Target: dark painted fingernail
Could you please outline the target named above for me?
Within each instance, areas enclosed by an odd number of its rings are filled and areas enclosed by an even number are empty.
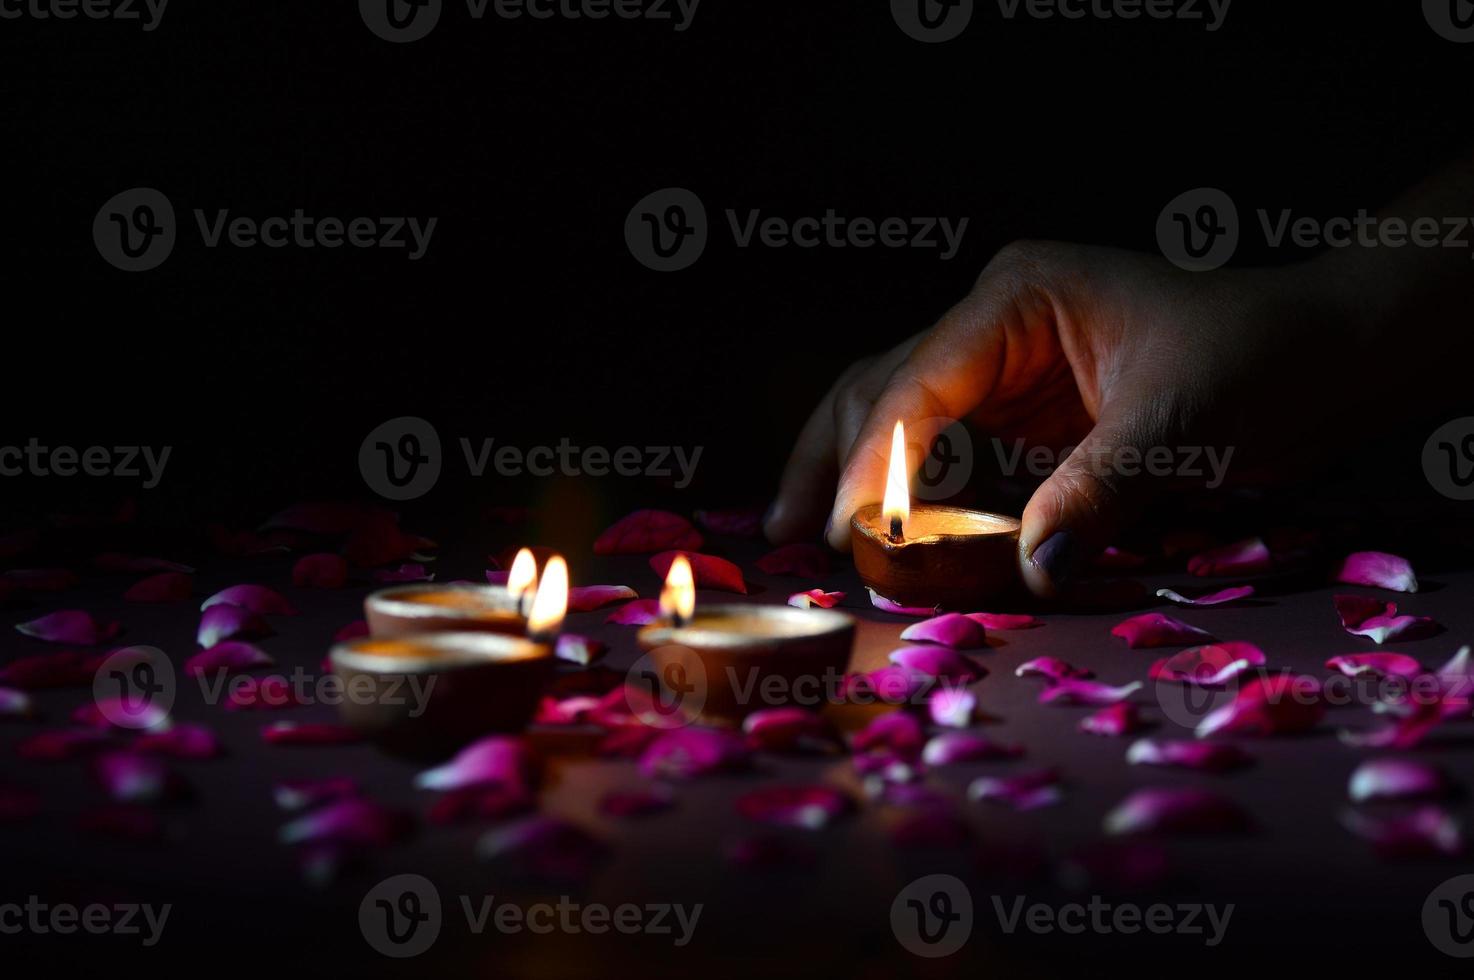
[[[1077,570],[1080,556],[1078,542],[1069,530],[1059,530],[1054,533],[1036,549],[1031,559],[1032,563],[1047,575],[1051,581],[1057,586],[1067,583]]]

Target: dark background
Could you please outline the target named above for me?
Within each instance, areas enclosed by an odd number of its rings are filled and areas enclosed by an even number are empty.
[[[164,485],[148,492],[125,480],[13,478],[0,488],[12,513],[103,508],[134,495],[146,520],[183,526],[216,519],[241,527],[291,499],[366,494],[355,460],[366,432],[395,415],[419,415],[435,424],[450,453],[441,486],[419,506],[438,515],[472,503],[543,504],[572,495],[601,518],[632,502],[692,507],[765,503],[802,419],[845,364],[926,326],[962,295],[998,247],[1017,237],[1066,239],[1152,250],[1158,212],[1181,190],[1212,184],[1234,196],[1247,224],[1258,207],[1327,216],[1374,207],[1448,158],[1468,137],[1469,50],[1435,36],[1416,5],[1236,2],[1215,34],[1198,22],[1004,19],[986,2],[961,40],[923,46],[897,29],[886,3],[703,3],[684,34],[668,23],[474,20],[454,1],[427,40],[392,46],[369,33],[352,3],[175,2],[152,34],[133,21],[0,21],[0,77],[4,77],[6,369],[0,391],[0,444],[173,445]],[[568,437],[578,445],[703,445],[698,482],[681,493],[657,480],[582,481],[574,493],[543,480],[467,481],[454,441],[461,435],[531,446]],[[440,222],[424,259],[378,250],[204,249],[192,224],[195,207],[241,215],[436,216]],[[933,251],[734,248],[723,210],[769,214],[969,217],[961,254],[946,263]],[[159,188],[179,212],[181,242],[161,269],[126,275],[103,262],[91,243],[92,217],[112,195],[136,185]],[[638,265],[623,244],[624,217],[643,195],[678,185],[700,194],[713,220],[712,242],[693,269],[662,275]],[[1298,260],[1246,231],[1238,264]]]

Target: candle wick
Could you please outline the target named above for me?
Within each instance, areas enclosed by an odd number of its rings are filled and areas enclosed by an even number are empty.
[[[899,543],[903,538],[903,531],[902,520],[899,515],[893,515],[890,519],[890,529],[889,538],[892,543]]]
[[[672,615],[673,625],[677,628],[687,628],[690,624],[690,617],[682,615],[679,611]]]

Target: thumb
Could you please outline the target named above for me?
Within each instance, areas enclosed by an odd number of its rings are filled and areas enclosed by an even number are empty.
[[[1103,414],[1092,431],[1032,496],[1022,516],[1019,552],[1023,579],[1033,593],[1046,598],[1055,596],[1087,562],[1113,541],[1120,530],[1131,521],[1156,489],[1157,481],[1143,464],[1151,448],[1165,444],[1165,428],[1139,418],[1127,418],[1108,413]]]

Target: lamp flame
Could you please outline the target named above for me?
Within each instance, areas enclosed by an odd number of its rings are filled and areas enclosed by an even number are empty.
[[[506,587],[518,610],[525,613],[538,584],[538,576],[535,559],[530,549],[524,548],[518,551],[509,574]]]
[[[688,623],[694,615],[695,603],[695,591],[694,578],[689,561],[684,555],[677,555],[672,563],[660,596],[660,610],[663,617],[672,618],[678,626]]]
[[[566,562],[559,556],[553,556],[548,560],[531,606],[527,631],[535,639],[548,640],[557,634],[561,628],[567,611],[569,586],[569,577]]]
[[[894,430],[882,509],[883,515],[891,529],[893,538],[904,537],[905,523],[910,517],[910,496],[904,425],[898,420]]]

